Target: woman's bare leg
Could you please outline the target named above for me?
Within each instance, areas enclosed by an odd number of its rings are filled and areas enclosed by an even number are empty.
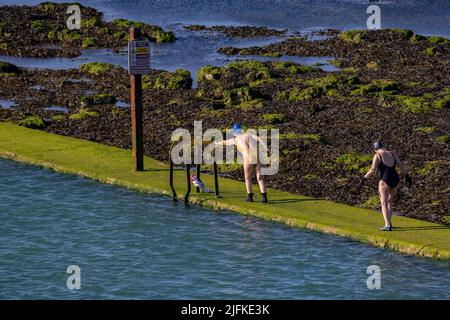
[[[388,201],[390,193],[390,189],[388,185],[383,181],[379,181],[379,190],[380,200],[383,217],[385,222],[385,226],[390,226],[390,219],[389,214]]]
[[[389,225],[391,225],[393,210],[393,204],[394,198],[397,192],[397,189],[390,189],[388,201],[388,208],[389,214],[388,218],[389,222]]]
[[[256,175],[258,183],[260,190],[261,193],[266,193],[266,188],[265,184],[264,179],[261,173],[261,165],[258,163],[256,167]]]
[[[247,192],[248,194],[253,193],[252,177],[253,175],[254,165],[252,164],[244,163],[244,175]]]

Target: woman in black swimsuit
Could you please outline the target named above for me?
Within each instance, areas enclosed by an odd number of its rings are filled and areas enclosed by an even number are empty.
[[[384,231],[391,231],[392,227],[391,221],[393,200],[396,193],[400,178],[395,168],[397,164],[398,164],[402,172],[405,176],[406,181],[409,187],[412,182],[403,164],[398,157],[396,153],[386,150],[381,141],[376,141],[373,145],[376,154],[374,156],[371,168],[363,178],[360,184],[360,188],[366,179],[367,179],[376,172],[379,180],[379,192],[382,211],[385,223],[384,227],[379,230]]]

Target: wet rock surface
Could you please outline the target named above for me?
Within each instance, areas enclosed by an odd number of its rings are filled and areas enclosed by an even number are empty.
[[[449,43],[445,39],[421,37],[402,30],[343,33],[334,31],[326,34],[328,39],[311,41],[302,37],[292,38],[266,47],[247,49],[258,55],[275,50],[291,55],[336,56],[334,63],[341,68],[339,72],[324,72],[317,66],[304,66],[288,62],[235,61],[224,67],[205,66],[198,71],[198,88],[192,89],[189,71],[181,70],[174,72],[154,70],[144,78],[144,102],[145,154],[167,163],[171,132],[179,127],[193,130],[193,121],[202,120],[204,129],[210,128],[227,129],[235,122],[240,122],[247,128],[278,128],[281,134],[280,147],[281,164],[279,174],[265,178],[270,187],[311,196],[369,208],[378,209],[376,179],[372,178],[361,191],[357,190],[359,179],[369,168],[373,154],[371,147],[373,140],[382,139],[389,149],[396,150],[413,177],[414,185],[409,189],[402,183],[395,202],[395,210],[416,218],[442,223],[448,223],[450,203],[448,178],[450,174],[450,75]],[[131,148],[130,125],[130,108],[116,106],[115,101],[130,102],[129,77],[123,68],[105,64],[87,64],[79,69],[62,71],[15,68],[9,65],[0,73],[0,99],[14,99],[16,106],[9,109],[0,109],[0,121],[10,121],[56,133],[125,148]],[[224,165],[220,168],[223,175],[243,180],[242,168],[235,165]],[[47,109],[53,105],[66,107],[68,112]],[[436,52],[430,56],[425,50],[431,46]]]

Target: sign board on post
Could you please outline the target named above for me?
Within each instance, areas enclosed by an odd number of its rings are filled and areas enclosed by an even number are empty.
[[[145,74],[149,73],[150,69],[150,48],[149,41],[145,40],[130,40],[128,48],[129,52],[128,57],[129,75],[136,75]]]
[[[142,90],[142,75],[150,72],[150,49],[148,41],[140,39],[141,35],[140,28],[131,27],[130,30],[130,37],[128,57],[131,88],[131,98],[132,150],[133,163],[135,171],[144,171],[144,154],[143,131],[143,113]]]

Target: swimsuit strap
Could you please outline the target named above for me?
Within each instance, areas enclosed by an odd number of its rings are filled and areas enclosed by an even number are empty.
[[[383,162],[383,158],[381,154],[377,152],[376,153],[379,157],[380,155],[381,160],[380,158],[380,162],[384,164]]]
[[[393,158],[394,160],[394,164],[391,166],[387,166],[383,161],[383,157],[380,153],[376,152],[381,158],[381,163],[388,168],[394,168],[396,164],[396,160],[395,157],[391,151],[386,151],[384,152],[389,152]]]

